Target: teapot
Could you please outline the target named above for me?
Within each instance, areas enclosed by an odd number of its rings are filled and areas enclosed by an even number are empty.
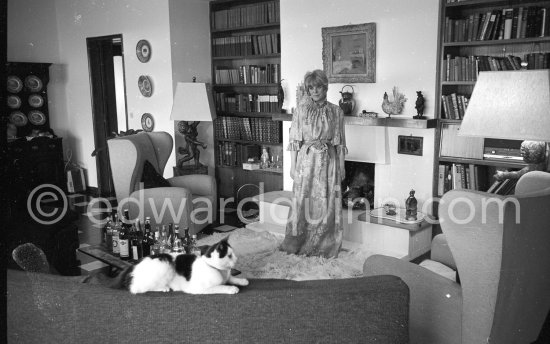
[[[353,86],[349,85],[344,85],[341,91],[340,92],[342,96],[342,97],[339,101],[339,105],[340,107],[343,111],[345,115],[350,115],[355,107],[355,101],[353,98],[354,91]],[[343,90],[347,87],[351,88],[351,92]]]

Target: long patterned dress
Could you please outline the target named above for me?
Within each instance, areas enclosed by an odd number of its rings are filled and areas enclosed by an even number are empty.
[[[342,219],[341,184],[340,156],[347,153],[343,120],[344,116],[343,112],[338,106],[326,101],[319,105],[309,99],[300,105],[294,115],[290,131],[288,151],[297,151],[296,172],[293,188],[294,196],[287,225],[285,238],[281,246],[281,250],[295,254],[311,256],[337,257],[342,241],[343,224]]]

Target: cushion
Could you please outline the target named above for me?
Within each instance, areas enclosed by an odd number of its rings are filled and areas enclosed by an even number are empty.
[[[145,160],[141,181],[143,184],[143,188],[145,189],[161,187],[171,187],[170,183],[161,175],[157,172],[153,165],[147,160]]]

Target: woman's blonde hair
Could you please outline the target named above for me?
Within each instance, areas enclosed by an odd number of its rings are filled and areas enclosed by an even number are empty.
[[[328,78],[323,70],[321,70],[317,69],[317,70],[310,71],[305,74],[304,79],[304,85],[307,92],[309,95],[309,87],[311,86],[322,87],[326,90],[328,90]]]

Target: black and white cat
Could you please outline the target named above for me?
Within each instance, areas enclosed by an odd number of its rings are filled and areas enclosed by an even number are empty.
[[[238,286],[247,286],[249,283],[247,279],[231,276],[231,270],[235,265],[237,258],[228,242],[227,237],[219,242],[207,248],[205,253],[199,257],[192,254],[160,254],[146,257],[136,264],[123,271],[119,276],[118,281],[113,287],[118,288],[126,288],[133,294],[145,293],[151,291],[180,291],[191,294],[234,294],[239,292]]]

